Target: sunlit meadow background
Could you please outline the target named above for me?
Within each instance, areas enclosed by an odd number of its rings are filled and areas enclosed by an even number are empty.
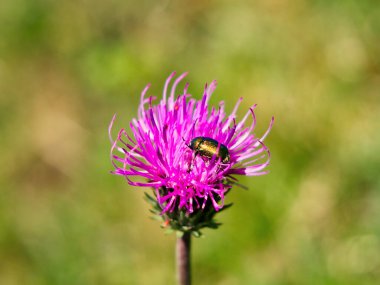
[[[269,176],[242,178],[241,183],[249,187],[248,192],[236,186],[226,199],[235,206],[218,216],[223,225],[219,230],[204,230],[205,238],[193,240],[193,284],[380,284],[380,4],[376,1],[278,1],[124,1],[118,0],[104,1],[2,0],[0,7],[0,284],[63,284],[174,284],[174,235],[165,235],[158,222],[149,219],[148,207],[143,198],[143,190],[130,187],[123,178],[110,175],[108,125],[114,113],[118,113],[117,128],[126,127],[136,115],[140,92],[147,83],[152,82],[151,94],[160,95],[166,78],[172,71],[189,71],[190,92],[199,100],[205,83],[217,78],[218,87],[212,99],[212,105],[224,99],[229,113],[239,97],[245,97],[239,112],[240,119],[252,104],[257,103],[258,135],[263,134],[273,114],[276,122],[267,142],[272,154]]]

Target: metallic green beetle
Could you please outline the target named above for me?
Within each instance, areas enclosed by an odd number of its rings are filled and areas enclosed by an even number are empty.
[[[200,155],[211,159],[215,154],[216,159],[222,158],[221,159],[223,163],[229,163],[230,159],[230,155],[227,147],[226,146],[211,138],[205,137],[197,137],[193,139],[192,139],[190,144],[189,146],[196,154],[200,154]]]

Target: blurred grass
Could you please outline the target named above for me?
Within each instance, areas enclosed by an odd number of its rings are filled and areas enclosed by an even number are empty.
[[[380,279],[380,119],[380,10],[376,1],[233,1],[98,1],[4,0],[0,5],[0,268],[0,284],[174,284],[174,236],[165,236],[157,223],[151,220],[141,191],[129,187],[123,179],[110,175],[108,124],[113,114],[118,113],[118,126],[127,126],[136,113],[140,92],[148,81],[152,83],[151,94],[160,94],[166,77],[173,71],[189,71],[190,92],[199,99],[205,83],[217,78],[219,84],[211,103],[224,100],[230,112],[239,96],[245,97],[239,112],[240,118],[251,104],[258,103],[258,134],[263,133],[273,114],[277,120],[267,141],[272,153],[271,173],[263,177],[241,179],[241,183],[250,187],[249,192],[236,188],[227,199],[236,205],[218,217],[225,224],[217,231],[206,231],[206,238],[194,240],[193,253],[194,284],[378,284]]]

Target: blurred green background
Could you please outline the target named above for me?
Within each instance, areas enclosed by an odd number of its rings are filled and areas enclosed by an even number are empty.
[[[240,119],[252,104],[257,103],[258,136],[265,131],[273,114],[276,120],[274,127],[266,141],[271,150],[272,158],[269,175],[255,178],[242,178],[239,182],[250,187],[249,192],[236,187],[226,198],[235,205],[218,217],[223,226],[217,231],[205,230],[205,237],[193,241],[193,284],[380,284],[380,7],[378,1],[301,1],[262,0],[258,1],[104,1],[2,0],[0,7],[0,285],[28,284],[175,284],[174,235],[165,235],[158,222],[152,221],[141,189],[130,188],[124,179],[110,174],[108,125],[114,113],[118,113],[117,128],[126,127],[136,114],[141,90],[149,82],[153,83],[150,94],[160,95],[166,78],[172,71],[189,71],[190,93],[199,100],[205,83],[217,78],[218,87],[212,99],[212,105],[224,99],[229,113],[240,96],[245,97],[238,114]]]

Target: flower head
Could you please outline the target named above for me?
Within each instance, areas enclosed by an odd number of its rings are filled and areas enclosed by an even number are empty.
[[[112,173],[125,177],[130,185],[154,188],[156,200],[161,209],[162,213],[169,213],[174,211],[183,210],[188,214],[201,210],[212,205],[213,210],[218,211],[224,206],[224,197],[235,181],[234,175],[242,175],[253,176],[262,175],[268,173],[265,169],[269,163],[270,153],[263,141],[268,134],[273,124],[273,117],[268,129],[262,137],[258,138],[253,133],[256,123],[256,119],[254,111],[256,105],[252,106],[240,122],[236,123],[236,112],[243,98],[239,99],[230,115],[225,114],[224,102],[220,102],[218,109],[207,105],[209,100],[216,87],[216,80],[205,86],[201,101],[194,99],[188,92],[188,84],[179,92],[177,87],[187,74],[185,73],[176,78],[170,89],[169,85],[175,76],[173,72],[166,81],[161,100],[155,105],[155,97],[145,97],[150,84],[142,92],[137,118],[130,123],[131,135],[124,129],[119,130],[116,139],[112,139],[111,132],[115,117],[111,121],[109,131],[112,144],[111,151],[111,159],[115,169]],[[252,119],[248,125],[248,119]]]

